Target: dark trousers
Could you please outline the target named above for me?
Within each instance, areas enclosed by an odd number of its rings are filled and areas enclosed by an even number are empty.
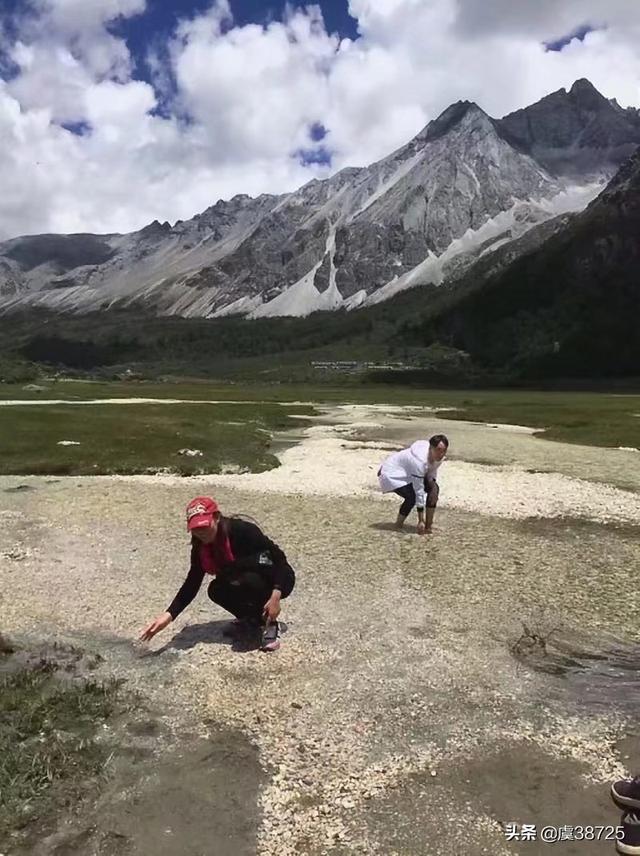
[[[239,619],[248,619],[256,622],[261,620],[264,606],[272,594],[273,588],[273,576],[272,567],[258,565],[254,568],[243,568],[237,571],[231,566],[214,579],[207,589],[209,598]],[[295,584],[295,575],[293,569],[289,568],[286,581],[282,589],[282,599],[288,597]]]
[[[408,516],[416,504],[416,496],[414,488],[411,483],[393,491],[404,500],[399,510],[399,514],[404,517]],[[426,505],[429,508],[436,508],[439,496],[439,488],[437,481],[424,479],[424,486],[427,494]]]

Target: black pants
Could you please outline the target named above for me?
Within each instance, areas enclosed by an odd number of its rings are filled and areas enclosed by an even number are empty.
[[[404,500],[398,513],[404,517],[408,516],[416,504],[416,496],[414,488],[411,483],[393,491]],[[425,505],[429,508],[436,508],[439,495],[439,488],[437,481],[424,479],[424,486],[427,496]]]
[[[232,566],[226,569],[208,586],[208,595],[211,600],[238,618],[259,621],[262,617],[263,609],[273,590],[273,567],[256,564],[254,567],[243,567],[237,570]],[[295,586],[295,573],[289,566],[286,581],[282,588],[282,598],[287,598]]]

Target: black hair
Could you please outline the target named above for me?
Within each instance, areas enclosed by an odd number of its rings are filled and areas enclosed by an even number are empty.
[[[437,434],[430,437],[429,443],[431,447],[436,448],[442,442],[448,450],[449,445],[449,441],[445,434]]]
[[[242,513],[236,513],[229,516],[229,519],[236,519],[241,520],[252,523],[259,528],[261,528],[260,523],[254,518],[249,515]]]

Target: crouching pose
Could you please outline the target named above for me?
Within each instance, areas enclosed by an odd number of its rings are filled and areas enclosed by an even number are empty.
[[[431,533],[435,510],[439,496],[439,487],[437,481],[437,472],[447,453],[449,442],[445,435],[438,434],[431,437],[429,441],[421,440],[414,442],[411,446],[393,454],[386,458],[378,472],[380,488],[384,493],[394,492],[403,499],[396,521],[396,527],[402,528],[407,517],[415,506],[418,513],[418,534]]]
[[[213,578],[208,587],[208,598],[235,616],[236,620],[227,633],[235,635],[247,631],[261,631],[261,650],[274,651],[280,647],[280,629],[278,618],[281,610],[280,601],[290,594],[295,584],[295,575],[283,551],[254,524],[237,518],[223,517],[216,502],[208,497],[197,497],[187,505],[187,528],[191,535],[191,563],[187,577],[167,610],[147,625],[140,637],[143,641],[149,640],[166,627],[188,606],[197,594],[206,574]]]

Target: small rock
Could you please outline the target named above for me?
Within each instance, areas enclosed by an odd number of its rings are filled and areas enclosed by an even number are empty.
[[[10,488],[6,488],[4,492],[6,493],[10,493],[36,490],[32,485],[22,484]]]
[[[0,653],[10,654],[15,652],[15,647],[7,637],[0,634]]]
[[[3,558],[15,561],[24,561],[27,557],[27,553],[20,549],[16,548],[3,554]]]

